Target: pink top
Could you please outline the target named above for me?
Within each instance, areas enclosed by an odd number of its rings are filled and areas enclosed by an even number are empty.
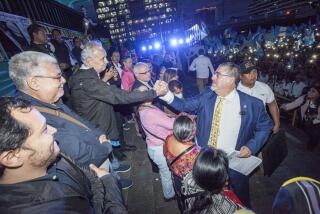
[[[135,77],[133,71],[128,69],[124,68],[122,72],[121,83],[122,84],[122,88],[127,91],[131,91],[135,81]]]
[[[175,118],[171,118],[167,116],[164,112],[157,108],[158,107],[152,106],[154,107],[148,107],[140,111],[139,111],[141,123],[144,130],[146,134],[146,142],[148,146],[159,146],[163,145],[167,136],[171,134],[172,133],[173,125]]]

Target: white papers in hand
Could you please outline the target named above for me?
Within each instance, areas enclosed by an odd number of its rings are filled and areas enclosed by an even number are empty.
[[[229,168],[230,168],[238,172],[247,176],[257,167],[262,163],[262,160],[259,158],[255,156],[251,156],[246,158],[242,158],[238,157],[240,153],[239,151],[234,151],[228,154],[229,164]]]

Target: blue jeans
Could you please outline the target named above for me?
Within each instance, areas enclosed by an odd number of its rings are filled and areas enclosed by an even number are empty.
[[[162,145],[160,146],[151,146],[153,147],[148,146],[148,152],[149,156],[158,167],[159,169],[160,178],[161,180],[164,197],[167,199],[169,199],[175,196],[175,194],[172,182],[171,173],[167,165],[166,159],[165,158],[163,154],[163,147]]]
[[[110,160],[110,172],[113,176],[119,180],[120,178],[120,177],[114,170],[118,169],[120,165],[119,161],[118,160],[114,155],[112,152],[110,155],[112,158]]]

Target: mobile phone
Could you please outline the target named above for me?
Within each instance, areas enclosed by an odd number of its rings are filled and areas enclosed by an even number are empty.
[[[110,68],[114,69],[115,68],[113,64],[114,63],[109,62],[109,64],[108,62],[106,66],[106,70],[107,72]]]

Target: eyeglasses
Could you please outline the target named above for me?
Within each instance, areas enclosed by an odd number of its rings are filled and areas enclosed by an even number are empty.
[[[138,73],[141,74],[145,74],[150,73],[150,70],[147,71],[142,73]]]
[[[46,78],[58,80],[61,80],[63,76],[62,76],[61,72],[59,75],[55,76],[47,76],[37,75],[32,77],[42,78]]]
[[[233,77],[233,75],[227,74],[223,74],[219,72],[215,72],[215,75],[217,75],[217,77],[222,76]]]

